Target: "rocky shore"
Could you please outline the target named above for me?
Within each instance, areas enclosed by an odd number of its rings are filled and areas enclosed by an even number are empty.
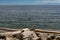
[[[4,28],[0,28],[2,30],[6,30],[8,32],[0,32],[0,40],[60,40],[60,32],[58,31],[53,31],[47,30],[35,29],[24,28],[22,29],[14,29]]]

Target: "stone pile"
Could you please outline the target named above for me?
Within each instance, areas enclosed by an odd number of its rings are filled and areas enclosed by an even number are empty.
[[[14,36],[13,34],[12,36],[13,32],[8,35],[9,34],[5,35],[2,35],[4,36],[0,35],[0,40],[60,40],[60,34],[48,33],[35,32],[34,30],[28,28],[24,28],[26,29],[23,29],[19,31],[17,31],[16,35],[14,31]]]

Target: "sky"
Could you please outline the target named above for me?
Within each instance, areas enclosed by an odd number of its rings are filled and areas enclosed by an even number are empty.
[[[60,5],[60,0],[0,0],[0,5]]]

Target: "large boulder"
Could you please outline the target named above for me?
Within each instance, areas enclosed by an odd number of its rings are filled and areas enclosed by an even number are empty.
[[[23,33],[22,31],[23,37],[23,39],[26,40],[38,40],[39,38],[34,31],[29,30],[31,29],[25,28],[27,29],[22,29]]]

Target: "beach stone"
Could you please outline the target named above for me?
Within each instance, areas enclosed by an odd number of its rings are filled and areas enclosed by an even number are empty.
[[[45,39],[49,36],[48,35],[47,33],[40,33],[40,36],[41,40],[47,40]]]
[[[53,40],[60,40],[60,36],[55,36],[57,37]]]
[[[56,36],[55,34],[50,34],[47,38],[47,40],[54,40]]]

